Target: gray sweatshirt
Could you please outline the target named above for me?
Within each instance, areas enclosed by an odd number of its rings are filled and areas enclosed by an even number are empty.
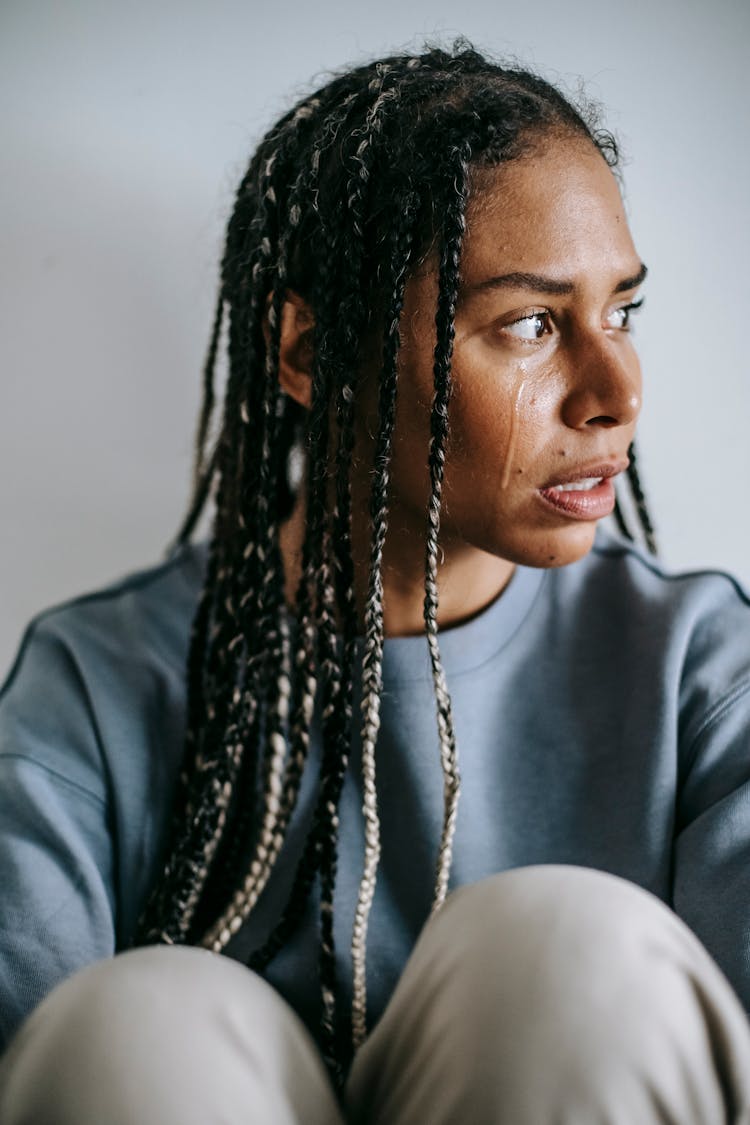
[[[454,711],[463,785],[455,842],[452,886],[462,885],[511,867],[544,863],[577,864],[612,872],[647,888],[673,907],[708,947],[750,1011],[750,599],[730,577],[716,573],[669,576],[634,548],[600,530],[592,553],[559,571],[518,568],[503,594],[475,619],[441,633],[441,650]],[[186,653],[205,563],[204,545],[184,547],[171,561],[41,615],[31,623],[0,697],[0,1047],[53,985],[84,965],[128,946],[150,885],[158,872],[184,739]],[[425,637],[386,638],[381,726],[377,750],[382,855],[368,941],[368,1010],[370,1024],[382,1012],[429,912],[442,815],[442,785],[433,688]],[[350,934],[363,857],[363,825],[357,737],[342,799],[335,921],[338,962],[345,996],[351,976]],[[244,959],[262,942],[283,909],[315,795],[314,776],[309,775],[276,870],[255,910],[228,949],[230,955]],[[317,918],[313,902],[301,928],[264,974],[318,1035]],[[311,743],[311,771],[316,774],[321,742],[315,726]]]

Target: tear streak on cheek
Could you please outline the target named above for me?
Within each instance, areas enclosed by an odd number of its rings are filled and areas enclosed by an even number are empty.
[[[520,425],[520,415],[522,398],[526,385],[526,379],[522,379],[519,383],[515,393],[513,407],[510,420],[510,430],[503,471],[500,483],[500,489],[506,490],[510,481]]]

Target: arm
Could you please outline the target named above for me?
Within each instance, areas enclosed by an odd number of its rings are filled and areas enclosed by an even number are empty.
[[[63,642],[43,624],[30,628],[14,668],[0,696],[0,1010],[0,1050],[5,1045],[23,1018],[58,982],[89,962],[114,953],[113,847],[106,787],[95,717],[73,659]]]
[[[673,906],[709,950],[735,988],[746,1010],[750,1014],[750,676],[737,680],[731,689],[710,709],[691,742],[686,759],[678,804],[674,862]]]

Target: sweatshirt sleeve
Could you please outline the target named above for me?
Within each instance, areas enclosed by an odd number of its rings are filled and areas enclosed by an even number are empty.
[[[739,598],[733,596],[730,613],[719,603],[695,636],[687,656],[683,695],[684,724],[674,850],[673,905],[720,965],[750,1015],[750,604],[742,591]]]
[[[109,822],[107,787],[95,715],[73,656],[63,640],[43,620],[29,628],[14,667],[0,695],[0,1050],[4,1047],[22,1020],[58,982],[92,961],[115,952],[113,838]]]

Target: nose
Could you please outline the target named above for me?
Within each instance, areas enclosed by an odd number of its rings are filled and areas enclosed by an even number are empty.
[[[563,419],[566,425],[575,429],[598,426],[604,428],[634,425],[641,408],[641,383],[640,364],[630,342],[612,338],[600,331],[596,339],[587,341],[576,349],[570,358],[568,390],[563,403]]]

